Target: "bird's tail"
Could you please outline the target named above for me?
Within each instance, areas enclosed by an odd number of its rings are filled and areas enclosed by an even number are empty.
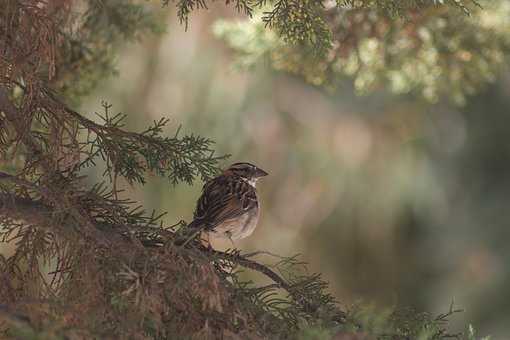
[[[174,243],[175,245],[180,246],[187,244],[189,242],[199,236],[205,227],[204,222],[198,219],[195,219],[184,228],[179,233]]]

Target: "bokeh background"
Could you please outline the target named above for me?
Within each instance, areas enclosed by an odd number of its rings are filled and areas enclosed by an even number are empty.
[[[82,103],[81,112],[101,112],[101,98],[113,104],[112,110],[128,114],[127,128],[140,130],[161,117],[171,118],[168,134],[173,134],[181,126],[181,133],[195,133],[215,140],[217,153],[233,155],[223,165],[237,161],[251,161],[271,173],[258,185],[263,209],[259,226],[252,237],[238,242],[236,246],[245,251],[264,250],[287,256],[300,253],[313,272],[322,272],[330,282],[332,291],[342,303],[349,304],[359,301],[386,306],[410,306],[435,313],[447,311],[451,302],[466,311],[453,318],[454,327],[472,322],[482,335],[492,334],[494,339],[510,339],[510,211],[509,207],[510,189],[510,75],[503,74],[483,92],[469,98],[467,104],[461,108],[446,104],[427,104],[413,97],[391,95],[384,88],[364,97],[356,96],[349,79],[333,93],[309,85],[299,78],[275,72],[263,62],[250,72],[232,69],[232,51],[213,35],[212,25],[218,17],[232,17],[232,11],[220,5],[193,15],[187,32],[172,12],[166,12],[167,32],[123,47],[118,57],[118,75],[104,82]],[[172,186],[163,179],[153,177],[143,188],[126,187],[126,195],[135,196],[148,210],[167,211],[164,221],[171,225],[182,219],[190,221],[202,184]],[[230,243],[214,242],[219,249],[230,247]]]

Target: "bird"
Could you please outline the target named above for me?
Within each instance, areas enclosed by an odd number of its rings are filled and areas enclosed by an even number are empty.
[[[210,180],[204,184],[201,195],[198,199],[192,221],[186,228],[195,235],[201,232],[205,232],[206,240],[210,248],[209,237],[229,239],[235,247],[234,240],[242,239],[251,235],[257,226],[260,212],[260,203],[256,190],[256,183],[260,178],[269,175],[266,171],[248,162],[238,162],[229,166],[218,176]]]

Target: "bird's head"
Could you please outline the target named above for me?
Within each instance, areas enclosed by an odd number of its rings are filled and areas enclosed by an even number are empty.
[[[256,166],[250,163],[244,162],[239,162],[231,165],[223,172],[226,174],[232,174],[240,177],[254,186],[259,178],[263,177],[268,175],[268,173]]]

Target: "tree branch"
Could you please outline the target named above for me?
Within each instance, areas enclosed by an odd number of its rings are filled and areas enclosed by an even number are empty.
[[[2,193],[4,194],[0,194],[0,216],[9,217],[9,218],[22,220],[30,224],[39,225],[49,218],[51,218],[51,214],[52,210],[51,207],[45,205],[40,202],[31,199],[18,197],[18,196]]]

